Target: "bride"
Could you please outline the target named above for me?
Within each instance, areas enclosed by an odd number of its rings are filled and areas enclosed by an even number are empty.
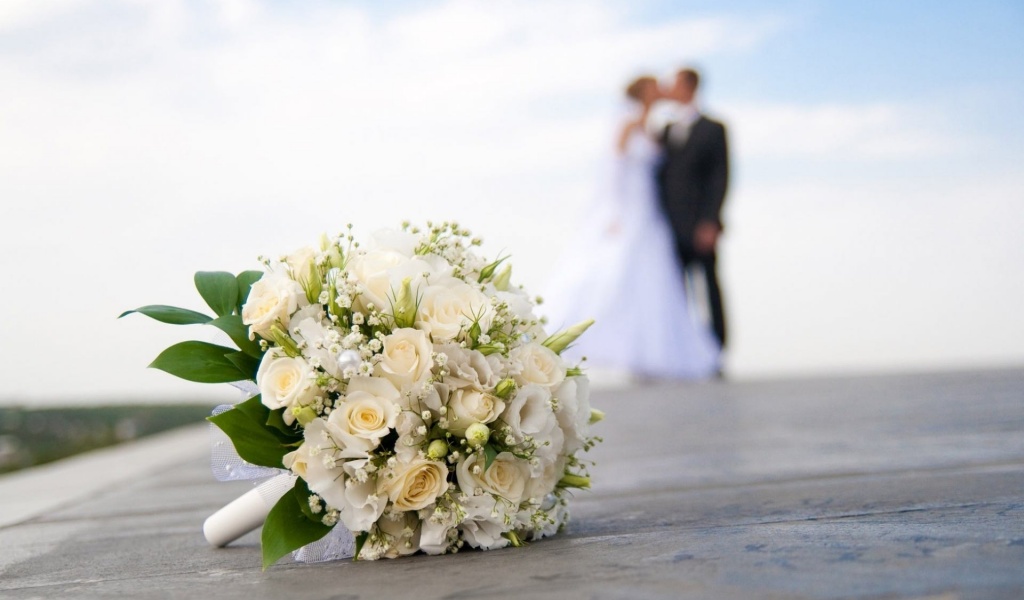
[[[645,133],[643,126],[652,103],[662,97],[656,78],[645,76],[635,80],[625,89],[634,109],[619,133],[610,183],[580,224],[577,235],[555,269],[554,283],[549,288],[542,308],[552,331],[592,317],[596,322],[575,346],[565,352],[570,359],[588,358],[585,366],[625,372],[640,380],[707,378],[719,371],[719,349],[708,327],[698,321],[686,298],[683,271],[673,250],[672,234],[659,206],[654,176],[660,156],[659,145]]]

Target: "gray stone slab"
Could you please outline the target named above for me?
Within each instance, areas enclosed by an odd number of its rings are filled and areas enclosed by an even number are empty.
[[[205,458],[192,456],[18,524],[0,528],[0,598],[197,597],[312,598],[1024,598],[1024,370],[944,374],[656,386],[600,391],[593,400],[609,414],[601,430],[606,442],[595,450],[595,489],[577,494],[569,532],[524,548],[369,563],[281,564],[260,572],[258,537],[252,533],[224,550],[207,547],[198,528],[206,515],[249,488],[245,482],[213,482]]]

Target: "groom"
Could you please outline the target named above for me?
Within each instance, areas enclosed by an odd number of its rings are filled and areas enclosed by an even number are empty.
[[[686,271],[699,266],[705,275],[709,309],[714,333],[723,349],[726,343],[726,328],[720,287],[716,269],[716,249],[722,226],[720,215],[728,184],[728,155],[725,129],[723,125],[699,113],[693,103],[700,80],[699,74],[694,69],[683,69],[677,73],[672,87],[664,92],[665,101],[653,108],[647,127],[664,146],[664,159],[656,175],[660,201],[674,234],[678,255]]]

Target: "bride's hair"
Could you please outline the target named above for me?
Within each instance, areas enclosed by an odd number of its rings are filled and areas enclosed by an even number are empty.
[[[658,80],[654,77],[649,75],[644,75],[636,78],[626,86],[625,91],[626,97],[638,102],[642,102],[645,88],[650,85],[656,85]]]

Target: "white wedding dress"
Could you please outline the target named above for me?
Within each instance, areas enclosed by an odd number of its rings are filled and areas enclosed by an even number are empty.
[[[711,377],[719,368],[720,350],[708,326],[698,321],[686,298],[683,271],[675,254],[672,234],[657,201],[654,173],[659,156],[657,144],[637,129],[628,139],[624,153],[617,157],[611,171],[611,182],[580,221],[578,233],[557,265],[540,311],[549,318],[548,330],[553,332],[591,317],[595,324],[563,354],[574,361],[586,355],[585,367],[624,372],[645,379],[695,379]]]

